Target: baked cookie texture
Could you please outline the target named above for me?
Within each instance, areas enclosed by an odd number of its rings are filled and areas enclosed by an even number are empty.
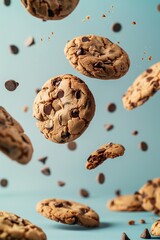
[[[152,224],[151,229],[151,234],[154,236],[160,236],[160,219],[157,220]]]
[[[131,110],[143,104],[160,89],[160,62],[154,64],[139,76],[137,78],[134,82],[128,89],[126,93],[124,94],[122,99],[124,107],[125,108],[128,110]]]
[[[0,211],[0,240],[41,240],[45,240],[47,239],[46,235],[41,228],[40,228],[33,224],[29,221],[25,219],[23,219],[15,214],[4,211]]]
[[[44,20],[60,20],[66,17],[70,14],[71,14],[78,4],[79,2],[79,0],[38,0],[21,0],[22,3],[28,12],[35,17],[40,18]]]
[[[11,159],[17,161],[17,162],[22,164],[26,164],[31,160],[33,152],[33,149],[32,144],[30,140],[26,134],[25,134],[23,129],[21,125],[1,106],[0,107],[0,151],[1,151],[5,154]]]
[[[108,209],[112,211],[144,211],[143,207],[142,207],[140,199],[138,198],[136,194],[132,194],[130,195],[122,195],[115,198],[109,201],[107,204]]]
[[[37,121],[37,125],[46,138],[54,142],[59,143],[64,143],[72,141],[79,137],[87,128],[94,115],[95,111],[95,103],[94,98],[91,92],[85,83],[79,78],[69,74],[65,74],[49,79],[43,86],[41,90],[37,95],[34,102],[33,109],[33,114]]]
[[[128,56],[126,52],[120,47],[112,42],[108,39],[104,37],[93,35],[87,35],[85,36],[79,36],[73,39],[67,43],[64,49],[64,53],[71,64],[73,68],[74,68],[82,74],[92,78],[107,80],[112,79],[118,79],[125,75],[128,70],[130,65],[130,61]]]
[[[88,157],[86,165],[86,168],[90,170],[95,168],[101,164],[106,160],[109,158],[115,158],[123,155],[125,151],[125,149],[122,145],[113,143],[107,143],[99,148],[99,149],[95,151]]]
[[[36,208],[37,212],[38,212],[45,217],[52,220],[65,224],[73,225],[76,224],[86,227],[97,227],[99,224],[99,217],[97,213],[89,207],[83,204],[72,201],[59,199],[46,199],[37,203]]]

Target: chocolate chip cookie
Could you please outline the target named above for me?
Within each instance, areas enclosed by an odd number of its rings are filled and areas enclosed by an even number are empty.
[[[143,104],[160,89],[160,61],[149,68],[138,77],[134,82],[128,89],[126,93],[124,94],[122,99],[124,107],[128,110],[131,110]]]
[[[133,194],[131,195],[122,195],[115,198],[109,201],[107,204],[108,209],[112,211],[144,211],[143,207],[141,206],[141,202],[139,198],[138,199],[137,195]]]
[[[26,240],[46,240],[47,238],[45,233],[44,233],[42,229],[33,224],[29,221],[18,216],[12,213],[6,212],[4,211],[0,211],[0,239],[3,240],[19,240],[17,239]]]
[[[151,229],[151,234],[154,236],[160,236],[160,219],[157,220],[152,224]]]
[[[95,103],[94,98],[91,92],[87,86],[82,80],[77,77],[68,74],[51,78],[45,83],[41,90],[37,95],[34,102],[33,109],[33,114],[37,121],[37,125],[46,138],[54,142],[59,143],[64,143],[72,141],[79,137],[87,128],[94,115],[95,111]]]
[[[44,20],[59,20],[64,18],[71,14],[78,4],[79,2],[79,0],[46,0],[42,1],[38,0],[21,0],[22,3],[25,7],[28,12],[35,17],[40,18]]]
[[[1,151],[5,154],[11,159],[17,161],[17,162],[22,164],[26,164],[30,161],[32,157],[33,149],[31,142],[27,135],[25,134],[23,129],[21,125],[2,107],[0,105],[0,151]]]
[[[71,225],[77,224],[86,227],[97,227],[99,224],[99,217],[97,213],[89,207],[83,204],[71,201],[59,199],[47,199],[41,201],[37,203],[36,210],[45,217],[58,222]]]
[[[120,78],[126,74],[128,70],[130,65],[130,61],[128,56],[126,52],[121,48],[117,45],[113,43],[108,39],[104,37],[93,35],[87,35],[85,36],[80,36],[73,39],[67,43],[64,49],[65,54],[70,63],[71,63],[72,67],[79,71],[80,73],[92,78],[96,78],[106,80],[112,79],[116,79]]]
[[[147,211],[152,211],[154,210],[156,206],[155,207],[156,203],[156,191],[157,189],[160,185],[160,178],[156,178],[152,180],[150,180],[141,187],[138,192],[139,192],[138,197],[140,197],[142,200],[142,207]],[[157,193],[158,195],[158,192]],[[157,203],[158,205],[158,202]]]
[[[115,158],[123,155],[125,151],[125,149],[122,145],[113,143],[109,143],[102,146],[97,150],[91,154],[87,160],[86,167],[86,168],[90,170],[95,168],[101,164],[106,160],[109,158]]]

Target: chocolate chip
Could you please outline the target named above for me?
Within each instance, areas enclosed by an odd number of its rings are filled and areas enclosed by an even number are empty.
[[[160,13],[160,4],[157,5],[157,9]]]
[[[3,1],[5,6],[9,6],[11,4],[11,0],[5,0]]]
[[[59,181],[57,182],[58,186],[62,187],[65,186],[65,182],[63,181]]]
[[[123,26],[119,23],[115,23],[114,25],[113,23],[112,29],[114,32],[118,32],[121,31],[122,27]]]
[[[146,228],[145,227],[144,231],[140,236],[141,238],[146,239],[151,239],[151,236],[148,229]]]
[[[9,80],[5,82],[5,88],[9,91],[14,91],[19,85],[19,83],[14,80]]]
[[[97,150],[97,152],[98,154],[103,153],[107,150],[105,148],[101,148]]]
[[[63,132],[62,131],[61,136],[62,139],[69,138],[70,134],[69,132]]]
[[[115,195],[117,196],[121,196],[121,191],[122,190],[118,189],[116,190],[115,191]]]
[[[5,187],[9,186],[8,185],[8,180],[6,179],[1,179],[0,182],[0,186]]]
[[[81,91],[79,90],[78,89],[75,93],[75,95],[76,99],[80,99],[81,97]]]
[[[62,80],[60,77],[58,77],[53,80],[52,81],[52,85],[55,86],[59,86]]]
[[[97,177],[97,180],[99,184],[103,184],[105,181],[105,175],[103,173],[99,173]]]
[[[149,68],[149,69],[146,70],[147,73],[151,73],[153,70]]]
[[[39,158],[38,157],[38,161],[44,164],[45,164],[48,158],[47,156]]]
[[[72,151],[74,151],[77,147],[77,146],[76,142],[72,142],[74,141],[70,142],[67,144],[68,149]]]
[[[135,225],[135,221],[133,220],[129,220],[128,223],[130,225]]]
[[[57,203],[59,202],[55,203],[54,202],[54,206],[59,208],[62,207],[63,207],[63,203]]]
[[[133,130],[135,131],[132,131],[132,135],[136,135],[134,136],[138,135],[138,131],[137,130]]]
[[[116,106],[115,103],[110,103],[107,108],[109,112],[114,112],[116,110]]]
[[[54,13],[51,9],[48,9],[48,16],[50,17],[54,17],[55,14]]]
[[[146,222],[144,219],[140,219],[139,221],[141,224],[145,224]]]
[[[146,142],[142,141],[139,145],[140,149],[143,151],[147,151],[148,149],[148,144]]]
[[[52,105],[50,104],[46,105],[45,105],[43,109],[43,110],[46,115],[50,115],[50,114],[52,110]]]
[[[10,46],[10,50],[12,54],[18,54],[19,52],[19,51],[18,47],[14,45],[10,45],[9,48]]]
[[[64,96],[64,91],[63,90],[59,90],[58,94],[57,95],[58,98],[63,98]]]
[[[84,49],[81,47],[80,49],[79,47],[76,53],[77,56],[85,54],[84,53]]]
[[[130,238],[125,234],[127,233],[122,233],[121,240],[130,240]]]
[[[148,82],[152,80],[154,78],[152,77],[147,77],[146,80]]]
[[[24,45],[27,47],[29,47],[35,44],[35,41],[33,37],[29,37],[25,40]]]
[[[103,63],[102,62],[98,62],[93,65],[95,68],[103,68]]]
[[[49,169],[48,167],[41,170],[41,171],[44,175],[48,176],[51,175],[50,167]]]
[[[77,109],[72,109],[71,112],[71,116],[72,118],[76,118],[79,117],[79,110]]]
[[[88,37],[82,37],[82,42],[86,42],[90,41]]]
[[[114,125],[110,124],[105,124],[104,126],[107,131],[109,131],[113,129],[114,127]]]
[[[81,196],[86,198],[89,197],[89,192],[85,189],[80,189],[79,193],[80,193]]]
[[[37,94],[42,90],[40,88],[36,88],[35,91],[36,95]]]
[[[134,21],[131,23],[134,25],[138,24]]]

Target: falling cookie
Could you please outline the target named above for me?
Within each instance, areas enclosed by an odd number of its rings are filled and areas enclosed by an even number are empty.
[[[30,240],[45,240],[47,239],[46,235],[41,228],[40,228],[33,224],[29,221],[18,216],[12,213],[7,212],[3,211],[0,211],[0,239],[3,240],[13,240],[17,239]]]
[[[36,208],[37,212],[38,212],[43,215],[43,216],[52,220],[66,224],[73,225],[77,224],[86,227],[97,227],[99,224],[99,217],[97,213],[89,207],[83,204],[71,201],[59,199],[47,199],[41,201],[37,203]]]
[[[160,219],[157,220],[152,224],[151,229],[151,234],[154,236],[160,236]]]
[[[95,111],[95,103],[94,98],[87,86],[82,80],[77,77],[68,74],[64,75],[61,75],[48,80],[44,85],[41,90],[37,95],[34,102],[33,109],[33,114],[37,121],[37,125],[46,138],[54,142],[59,143],[63,143],[70,142],[74,140],[80,136],[87,128],[94,115]]]
[[[86,168],[90,170],[95,168],[101,164],[106,160],[109,158],[115,158],[123,155],[125,151],[125,149],[122,145],[113,143],[109,143],[102,146],[97,150],[91,154],[87,160],[86,167]]]
[[[88,35],[84,36],[80,36],[73,39],[66,44],[64,51],[67,58],[71,64],[73,68],[74,68],[82,74],[92,78],[96,78],[106,80],[112,79],[116,79],[120,78],[126,74],[128,70],[130,65],[130,61],[128,56],[126,52],[121,48],[117,45],[113,43],[108,39],[104,37],[93,35]]]
[[[128,110],[131,110],[143,104],[160,89],[160,61],[152,66],[140,75],[128,89],[126,93],[124,94],[122,99],[124,107]]]
[[[133,194],[131,195],[122,195],[115,198],[109,201],[108,200],[107,206],[109,210],[114,211],[144,211],[144,209],[142,208],[140,199],[136,196],[138,195]]]
[[[30,140],[26,134],[25,134],[23,129],[21,125],[2,107],[0,105],[0,151],[1,151],[5,154],[11,159],[17,161],[17,162],[22,164],[26,164],[31,160],[33,152],[33,148]]]
[[[28,12],[35,17],[40,18],[44,20],[59,20],[64,18],[71,14],[78,4],[79,2],[79,0],[56,0],[48,0],[44,1],[36,0],[21,0],[22,3]]]

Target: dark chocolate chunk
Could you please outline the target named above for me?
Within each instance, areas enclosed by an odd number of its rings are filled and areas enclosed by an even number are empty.
[[[28,37],[25,41],[24,45],[27,47],[29,47],[35,44],[35,41],[33,37]]]
[[[97,180],[99,184],[103,184],[105,181],[105,175],[103,173],[99,173],[97,177]]]
[[[81,196],[87,198],[85,197],[89,197],[89,192],[85,189],[80,189],[80,191],[79,192]]]
[[[36,88],[35,91],[36,95],[37,94],[42,90],[40,88]]]
[[[61,84],[62,79],[59,77],[58,77],[52,81],[52,85],[55,86],[59,86],[60,82]]]
[[[52,110],[52,105],[50,104],[46,105],[45,105],[43,109],[43,110],[46,115],[50,115],[50,114]]]
[[[98,62],[93,65],[95,68],[103,68],[103,63],[102,62]]]
[[[149,69],[146,70],[147,73],[151,73],[153,70],[149,68]]]
[[[76,118],[79,117],[79,110],[77,109],[72,109],[71,112],[71,116],[72,118]]]
[[[122,233],[121,240],[130,240],[130,238],[125,234],[127,233]]]
[[[118,32],[121,31],[122,27],[123,26],[119,23],[115,23],[114,25],[113,23],[112,29],[114,32]]]
[[[157,9],[160,13],[160,4],[157,5]]]
[[[137,130],[133,130],[135,131],[132,131],[132,135],[136,135],[134,136],[138,135],[138,131]]]
[[[115,195],[117,196],[121,196],[121,191],[122,190],[118,189],[116,190],[115,191]]]
[[[114,127],[114,125],[110,124],[105,124],[104,126],[107,131],[109,131],[113,129]]]
[[[58,186],[62,187],[65,186],[65,182],[63,181],[59,181],[57,182]]]
[[[141,238],[146,239],[151,239],[151,236],[148,229],[146,227],[144,231],[140,236]]]
[[[44,164],[45,164],[48,158],[47,156],[43,157],[42,157],[38,159],[38,161]]]
[[[76,51],[77,56],[85,54],[84,53],[84,49],[81,47],[82,48],[78,48],[77,53]]]
[[[77,146],[76,142],[72,141],[73,142],[69,142],[67,145],[68,149],[72,151],[76,149],[77,147]]]
[[[5,88],[9,91],[14,91],[19,85],[19,83],[14,80],[9,80],[5,82]]]
[[[63,203],[59,202],[61,203],[56,202],[58,203],[54,203],[54,206],[59,208],[62,207],[63,207]]]
[[[62,132],[61,136],[63,138],[61,139],[69,138],[70,134],[69,132]]]
[[[146,80],[148,82],[152,80],[154,78],[152,77],[147,77]]]
[[[8,180],[4,178],[0,180],[0,186],[5,187],[9,186],[8,185]]]
[[[48,9],[48,16],[50,17],[54,17],[55,14],[54,13],[51,9]]]
[[[64,96],[64,91],[63,90],[59,90],[57,96],[59,98],[63,98]]]
[[[9,6],[11,4],[11,0],[5,0],[3,1],[5,6]]]
[[[139,145],[140,149],[143,151],[147,151],[148,150],[148,146],[146,142],[142,141]]]
[[[10,46],[10,50],[12,54],[18,54],[19,52],[19,51],[18,47],[14,45],[10,45],[9,48]]]
[[[144,219],[140,219],[139,221],[141,224],[145,224],[146,222]]]
[[[82,98],[81,97],[81,91],[79,90],[78,89],[75,93],[75,97],[78,99]]]
[[[86,42],[90,41],[88,37],[82,37],[82,42]]]
[[[135,221],[133,220],[129,220],[128,223],[130,225],[135,225]]]
[[[116,110],[116,106],[115,103],[110,103],[107,108],[109,112],[114,112]]]
[[[44,175],[48,176],[51,175],[51,171],[50,168],[47,167],[47,168],[42,169],[41,171]]]

